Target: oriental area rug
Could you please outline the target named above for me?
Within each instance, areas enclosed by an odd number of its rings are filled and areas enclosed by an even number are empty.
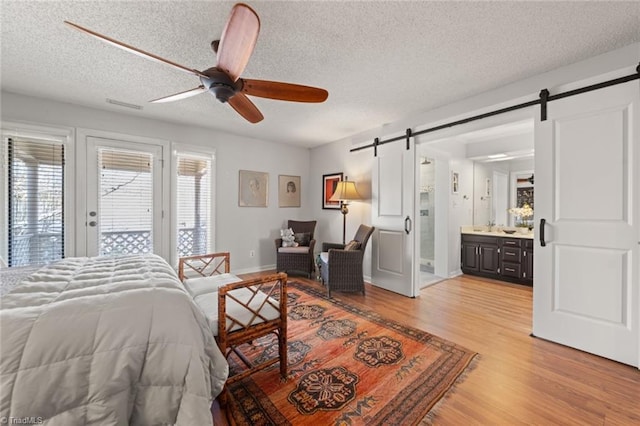
[[[357,308],[335,299],[328,299],[322,292],[295,282],[288,282],[288,380],[281,383],[278,364],[256,373],[230,386],[229,408],[237,425],[410,425],[419,423],[466,369],[476,353],[433,335],[382,317],[375,313]],[[251,359],[277,356],[277,342],[275,337],[268,336],[243,347],[243,352]],[[239,367],[230,356],[230,367],[232,372]]]

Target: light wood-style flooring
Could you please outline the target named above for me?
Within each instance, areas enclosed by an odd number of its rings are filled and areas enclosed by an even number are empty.
[[[508,425],[527,424],[550,425],[640,425],[640,373],[638,369],[530,336],[532,329],[532,288],[464,275],[458,278],[446,280],[421,290],[419,297],[412,299],[366,284],[366,295],[334,292],[332,296],[449,340],[479,353],[466,377],[455,386],[435,408],[432,423],[438,425]],[[291,276],[289,280],[322,287],[317,281]],[[214,410],[214,420],[221,421],[220,413]],[[261,275],[251,274],[245,277]]]

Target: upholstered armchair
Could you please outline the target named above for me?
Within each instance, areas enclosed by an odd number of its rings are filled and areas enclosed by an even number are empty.
[[[277,252],[277,263],[276,268],[277,272],[286,272],[287,274],[302,273],[311,278],[315,268],[314,259],[314,253],[315,243],[314,234],[316,221],[302,221],[288,220],[287,228],[292,229],[299,245],[296,247],[282,247],[282,238],[275,239],[275,244]]]
[[[352,241],[346,244],[328,243],[323,243],[320,258],[320,266],[322,282],[327,288],[328,295],[331,296],[331,290],[342,291],[361,291],[363,295],[365,291],[363,273],[363,259],[365,250],[369,239],[375,228],[364,225],[360,225]]]

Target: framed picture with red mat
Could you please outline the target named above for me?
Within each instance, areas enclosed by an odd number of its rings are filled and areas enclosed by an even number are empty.
[[[340,201],[331,201],[330,198],[332,197],[339,182],[343,180],[343,173],[335,173],[331,174],[327,174],[323,175],[322,202],[322,209],[340,209]]]

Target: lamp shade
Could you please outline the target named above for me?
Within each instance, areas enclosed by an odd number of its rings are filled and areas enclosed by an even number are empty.
[[[351,181],[340,181],[337,185],[335,190],[329,201],[349,201],[362,199],[362,196],[358,192],[355,185],[355,182]]]

